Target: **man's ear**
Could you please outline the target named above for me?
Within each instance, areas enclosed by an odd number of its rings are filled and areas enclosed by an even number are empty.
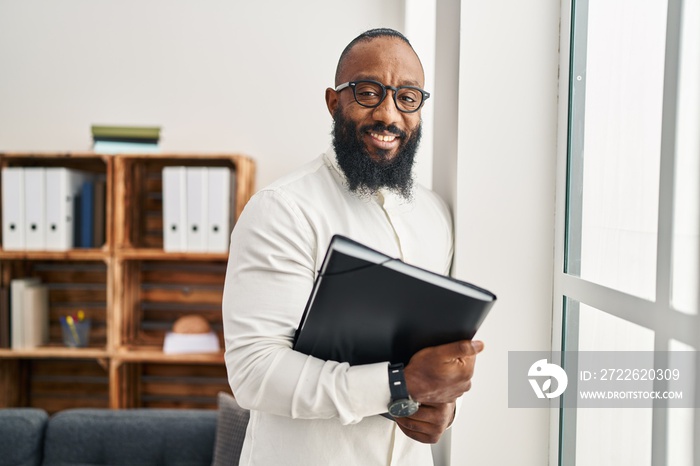
[[[331,88],[327,88],[325,94],[325,98],[328,109],[332,117],[334,115],[338,104],[338,94],[335,90]]]

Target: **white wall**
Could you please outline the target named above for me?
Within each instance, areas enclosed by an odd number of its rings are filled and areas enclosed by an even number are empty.
[[[509,409],[507,395],[507,351],[530,350],[549,350],[551,343],[553,235],[555,202],[555,166],[557,143],[557,86],[560,6],[558,1],[523,2],[519,0],[503,0],[488,2],[469,0],[455,3],[460,6],[459,57],[457,148],[454,200],[456,243],[454,275],[485,287],[498,294],[498,301],[477,336],[485,342],[486,350],[478,357],[473,388],[464,398],[461,413],[452,431],[452,466],[473,465],[501,465],[540,466],[548,464],[549,411],[533,409]],[[436,109],[435,141],[442,137]],[[435,160],[443,156],[435,149]],[[440,74],[439,59],[435,76]]]
[[[441,90],[436,87],[435,79],[436,31],[436,0],[404,0],[404,27],[403,32],[410,41],[414,49],[420,58],[425,72],[425,82],[424,89],[431,93],[431,97],[420,111],[423,125],[423,132],[422,139],[416,159],[415,172],[416,181],[431,189],[433,179],[434,119],[435,99]]]
[[[178,0],[60,0],[0,0],[0,151],[43,150],[47,151],[90,150],[90,124],[155,124],[163,127],[161,146],[164,151],[221,151],[245,153],[258,161],[258,188],[324,151],[330,144],[331,119],[324,102],[324,89],[333,85],[336,62],[343,48],[354,36],[371,27],[385,26],[403,30],[403,0],[358,0],[351,4],[338,0],[307,0],[296,2],[280,0]]]

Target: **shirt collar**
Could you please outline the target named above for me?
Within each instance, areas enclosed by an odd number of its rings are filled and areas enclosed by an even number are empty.
[[[381,206],[386,208],[404,206],[412,204],[412,201],[407,200],[393,191],[385,188],[382,188],[371,198]],[[347,179],[342,169],[338,164],[336,154],[332,146],[331,145],[323,155],[327,165],[331,167],[334,170],[344,186],[347,186]]]
[[[323,155],[327,165],[333,168],[340,177],[346,184],[346,178],[344,173],[338,164],[336,155],[334,150],[332,146],[327,149],[327,150]]]

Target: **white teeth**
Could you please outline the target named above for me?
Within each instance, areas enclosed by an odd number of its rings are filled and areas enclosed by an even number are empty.
[[[384,135],[380,135],[375,133],[371,133],[370,132],[371,136],[384,142],[389,142],[393,141],[396,137],[394,136]]]

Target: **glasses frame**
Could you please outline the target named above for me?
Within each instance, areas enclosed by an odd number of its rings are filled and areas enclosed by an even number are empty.
[[[334,89],[337,93],[347,88],[351,88],[353,92],[353,97],[358,104],[366,108],[375,108],[382,104],[387,95],[387,89],[393,91],[393,100],[398,111],[405,113],[414,113],[421,109],[425,102],[430,97],[430,93],[416,86],[400,86],[396,87],[385,85],[380,82],[372,80],[359,80],[347,82],[339,85]],[[359,101],[356,94],[356,86],[360,83],[371,83],[380,86],[382,90],[382,95],[379,101],[374,105],[368,105]],[[399,107],[397,100],[397,93],[402,89],[411,89],[420,92],[422,96],[422,100],[419,106],[412,110],[404,110]]]

